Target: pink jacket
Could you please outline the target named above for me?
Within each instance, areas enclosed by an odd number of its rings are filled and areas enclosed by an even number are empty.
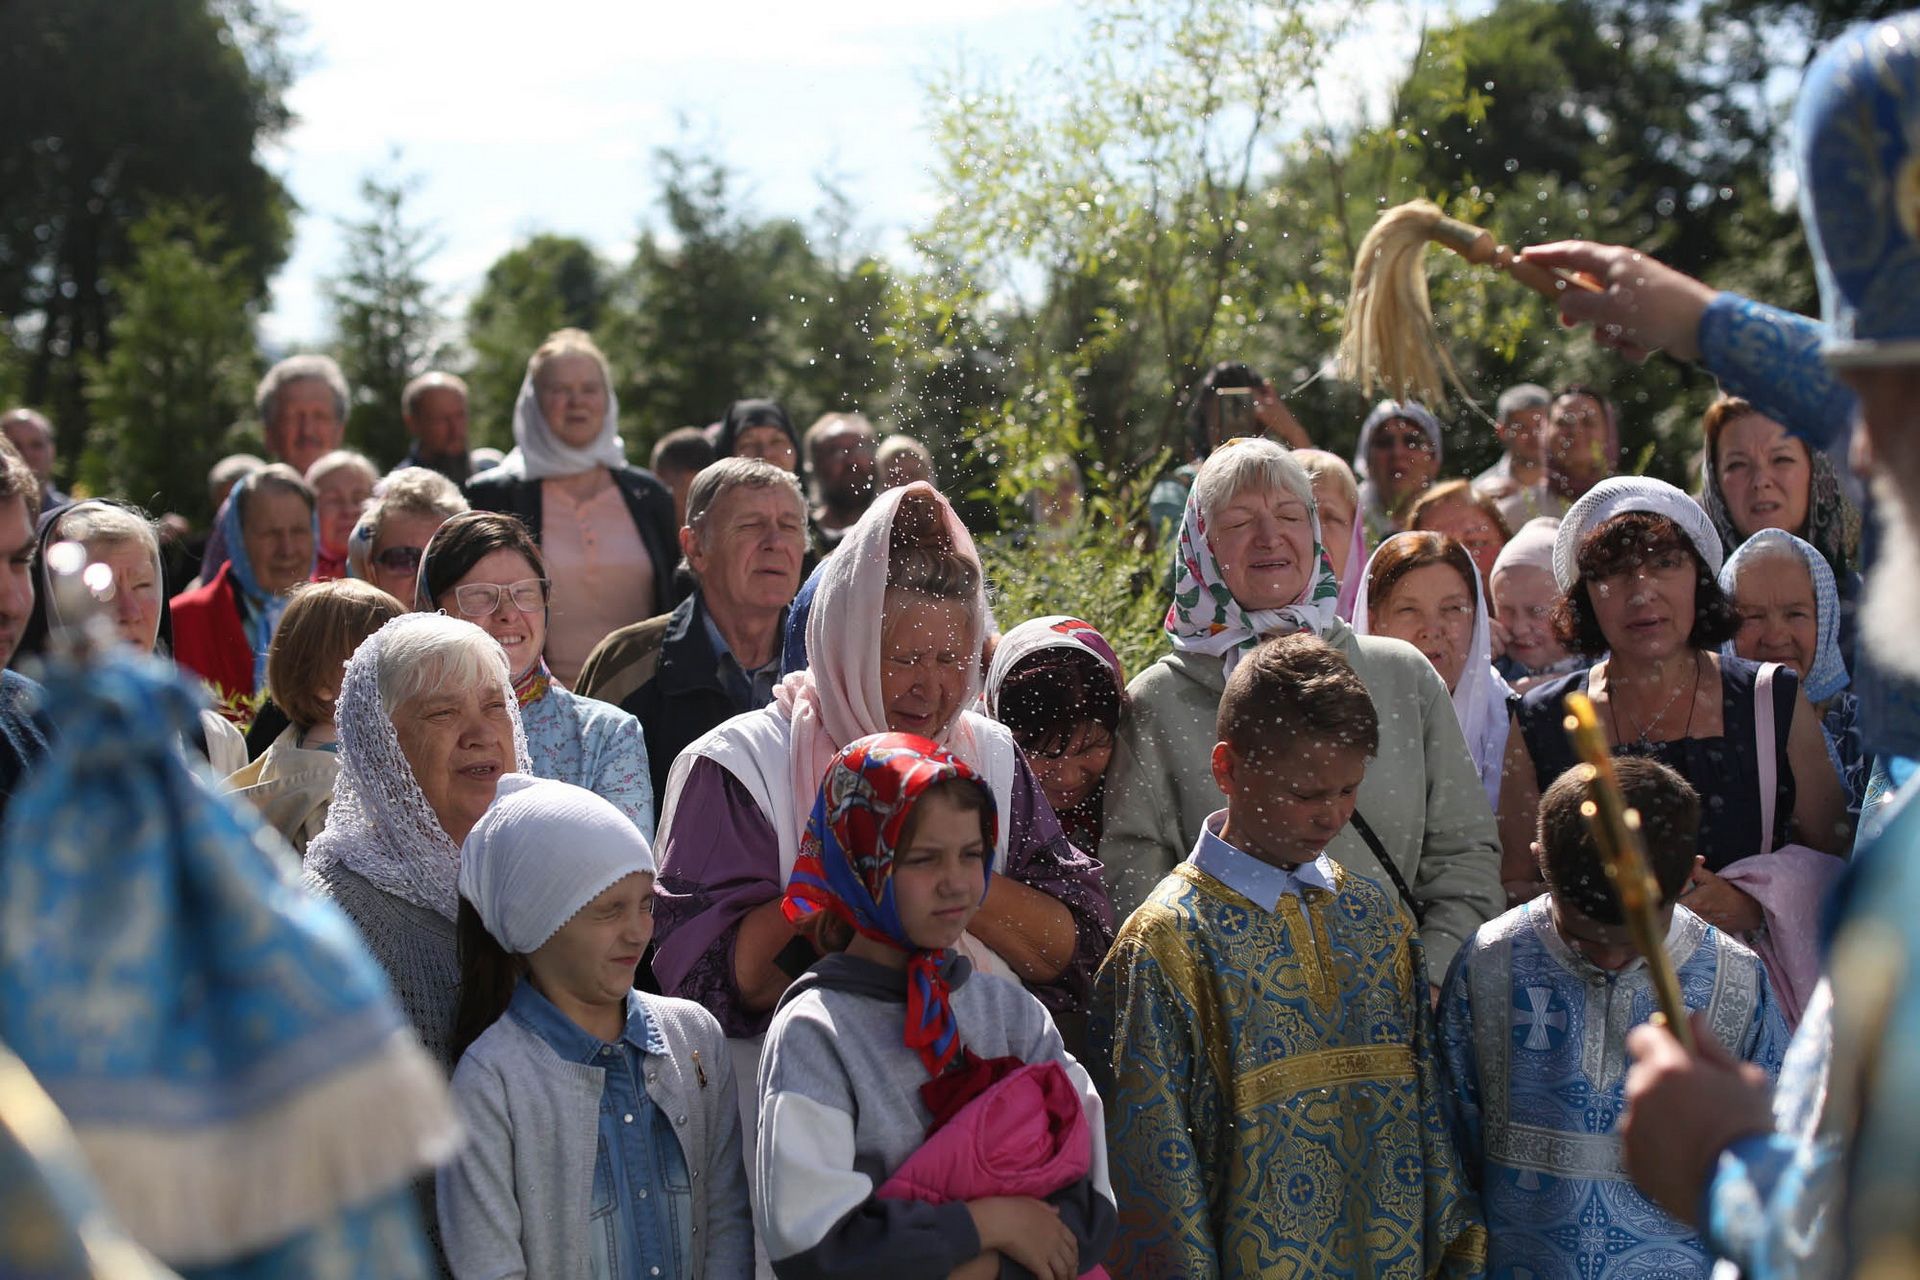
[[[935,1204],[1002,1196],[1047,1197],[1087,1176],[1092,1162],[1092,1146],[1086,1118],[1077,1089],[1056,1061],[1020,1067],[968,1102],[909,1156],[876,1193],[884,1199],[915,1199]],[[1107,1280],[1105,1268],[1096,1266],[1083,1276]]]

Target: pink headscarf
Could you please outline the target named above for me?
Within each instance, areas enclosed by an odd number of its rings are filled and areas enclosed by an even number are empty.
[[[790,782],[795,814],[810,814],[821,784],[841,748],[871,734],[888,732],[880,675],[890,545],[895,518],[907,502],[928,503],[953,552],[972,564],[978,580],[970,610],[967,680],[953,720],[928,736],[975,770],[985,772],[986,762],[965,709],[976,705],[983,680],[978,656],[993,621],[986,599],[979,557],[970,534],[945,498],[928,483],[918,482],[882,493],[824,562],[806,628],[811,667],[789,675],[775,690],[775,711],[791,721]]]

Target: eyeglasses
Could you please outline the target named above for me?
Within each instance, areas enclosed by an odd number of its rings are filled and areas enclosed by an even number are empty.
[[[395,546],[384,549],[371,558],[372,563],[382,569],[392,572],[416,573],[425,549],[417,546]]]
[[[503,596],[511,600],[515,608],[524,613],[540,612],[546,607],[549,581],[542,578],[530,578],[505,586],[489,583],[464,584],[454,589],[454,601],[460,613],[467,617],[483,617],[499,611]]]

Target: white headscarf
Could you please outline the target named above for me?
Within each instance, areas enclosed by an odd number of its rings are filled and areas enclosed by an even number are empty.
[[[1503,547],[1496,558],[1489,579],[1508,569],[1525,567],[1537,569],[1551,576],[1554,572],[1553,555],[1560,520],[1555,517],[1535,517],[1526,522]]]
[[[617,807],[593,792],[571,784],[510,773],[500,779],[495,800],[467,836],[460,853],[459,892],[475,908],[488,932],[509,954],[526,955],[538,949],[602,892],[631,874],[655,872],[654,858],[645,836]]]
[[[1556,583],[1563,593],[1571,590],[1579,580],[1578,555],[1582,543],[1590,532],[1620,514],[1637,511],[1663,516],[1673,521],[1694,547],[1712,574],[1717,576],[1724,560],[1720,539],[1705,511],[1696,501],[1671,484],[1648,477],[1618,476],[1604,479],[1577,500],[1561,521],[1553,551],[1553,569]]]
[[[1478,774],[1491,804],[1498,808],[1505,749],[1511,722],[1507,703],[1513,691],[1492,665],[1491,640],[1487,594],[1476,569],[1469,578],[1475,605],[1475,620],[1462,673],[1450,698]],[[1375,561],[1398,539],[1424,536],[1410,531],[1388,537],[1367,563],[1351,624],[1357,634],[1371,636],[1370,591]]]
[[[339,770],[325,828],[309,844],[306,867],[316,871],[338,861],[388,894],[456,920],[460,853],[427,800],[400,745],[397,731],[381,703],[377,680],[385,647],[396,637],[416,628],[468,629],[483,637],[487,634],[472,623],[438,614],[408,613],[390,621],[360,644],[346,667],[336,707]],[[530,773],[527,744],[503,651],[491,646],[499,658],[496,672],[512,727],[515,772]]]
[[[618,468],[626,465],[626,457],[618,429],[618,403],[609,378],[607,388],[607,406],[599,434],[586,447],[577,449],[561,440],[540,410],[533,377],[529,371],[517,396],[512,427],[515,447],[499,465],[501,474],[530,480],[577,475],[599,467]],[[603,378],[607,371],[601,366]]]

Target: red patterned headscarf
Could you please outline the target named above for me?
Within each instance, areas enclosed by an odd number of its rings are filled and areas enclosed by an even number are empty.
[[[893,865],[916,802],[936,785],[960,779],[978,786],[986,803],[987,847],[995,843],[997,818],[991,791],[972,769],[929,739],[910,734],[886,733],[861,738],[839,751],[823,782],[782,904],[785,917],[796,925],[819,911],[831,912],[861,934],[908,953],[908,1003],[905,1038],[933,1076],[940,1076],[963,1052],[942,969],[948,953],[920,948],[909,938],[899,916],[892,883]],[[991,877],[990,860],[983,864],[982,898]]]

